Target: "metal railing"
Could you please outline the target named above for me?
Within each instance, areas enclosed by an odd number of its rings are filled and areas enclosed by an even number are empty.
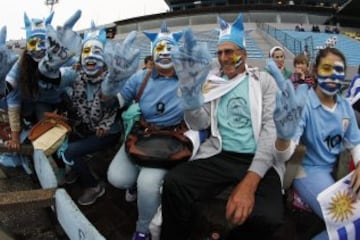
[[[280,43],[291,52],[295,55],[302,54],[304,53],[305,47],[306,45],[308,52],[309,60],[312,61],[314,57],[314,45],[312,36],[310,36],[304,39],[305,40],[300,40],[293,37],[281,30],[274,27],[269,24],[265,23],[257,25],[260,27],[261,31],[262,30],[268,34]]]

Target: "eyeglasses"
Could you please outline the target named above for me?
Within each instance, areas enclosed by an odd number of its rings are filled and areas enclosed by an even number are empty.
[[[222,54],[227,55],[225,56],[233,55],[235,51],[242,50],[240,49],[225,49],[221,50],[218,50],[217,53],[218,56],[222,56]]]

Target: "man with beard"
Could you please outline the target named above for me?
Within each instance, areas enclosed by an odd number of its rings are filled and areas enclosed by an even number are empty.
[[[188,239],[195,226],[191,224],[194,218],[195,206],[198,202],[215,196],[228,187],[235,186],[224,205],[227,219],[232,226],[236,226],[240,237],[228,236],[228,239],[270,239],[274,231],[282,224],[283,214],[282,181],[284,165],[276,161],[273,156],[273,143],[276,136],[273,118],[273,113],[277,88],[275,81],[268,73],[248,68],[246,63],[247,53],[245,46],[245,40],[242,15],[241,14],[231,25],[219,17],[220,33],[217,49],[217,54],[220,68],[212,70],[209,75],[205,75],[204,66],[206,62],[201,47],[195,40],[190,29],[184,33],[185,42],[184,47],[178,48],[173,52],[174,66],[179,79],[179,89],[185,109],[185,119],[189,127],[195,130],[210,129],[211,136],[202,143],[196,155],[197,160],[182,164],[173,169],[166,175],[163,186],[162,199],[162,212],[163,220],[161,234],[161,239],[166,240]]]

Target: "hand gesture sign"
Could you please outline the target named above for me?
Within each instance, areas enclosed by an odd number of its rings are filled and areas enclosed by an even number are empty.
[[[300,85],[296,92],[291,81],[285,79],[273,60],[269,60],[266,66],[267,71],[273,76],[279,88],[276,98],[276,105],[273,116],[274,121],[276,127],[277,137],[284,140],[289,140],[294,136],[300,120],[304,104],[306,100],[306,96],[308,89],[307,85],[305,84]]]
[[[189,28],[184,31],[184,46],[176,48],[172,53],[172,59],[176,73],[179,79],[179,87],[183,101],[185,109],[193,109],[197,108],[201,106],[203,102],[203,97],[201,93],[202,86],[204,82],[205,82],[211,67],[211,56],[208,49],[206,44],[198,44],[190,28]]]
[[[114,44],[110,42],[107,43],[105,49],[105,61],[107,65],[109,73],[106,78],[103,82],[102,87],[102,94],[109,96],[116,95],[118,90],[129,77],[135,73],[138,67],[140,59],[140,50],[134,46],[136,35],[136,31],[131,31],[127,36],[123,42]]]
[[[81,50],[82,40],[80,36],[74,31],[72,29],[75,24],[81,16],[81,11],[77,10],[65,23],[63,27],[58,27],[56,31],[50,24],[46,26],[47,30],[48,37],[49,47],[45,56],[40,63],[42,72],[51,77],[58,77],[58,71],[60,67],[72,57],[80,55]]]

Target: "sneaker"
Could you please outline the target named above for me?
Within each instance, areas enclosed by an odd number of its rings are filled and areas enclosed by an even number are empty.
[[[134,202],[137,198],[137,192],[136,188],[129,188],[131,189],[127,189],[125,193],[125,198],[126,202]]]
[[[75,183],[78,179],[79,178],[79,174],[75,171],[73,170],[71,170],[65,174],[64,180],[64,184],[71,184]]]
[[[151,240],[151,236],[150,233],[147,233],[135,232],[133,236],[132,240]]]
[[[90,205],[94,203],[97,199],[105,194],[105,187],[100,184],[99,183],[96,187],[88,188],[85,189],[83,194],[79,197],[78,202],[78,204],[83,205]]]

